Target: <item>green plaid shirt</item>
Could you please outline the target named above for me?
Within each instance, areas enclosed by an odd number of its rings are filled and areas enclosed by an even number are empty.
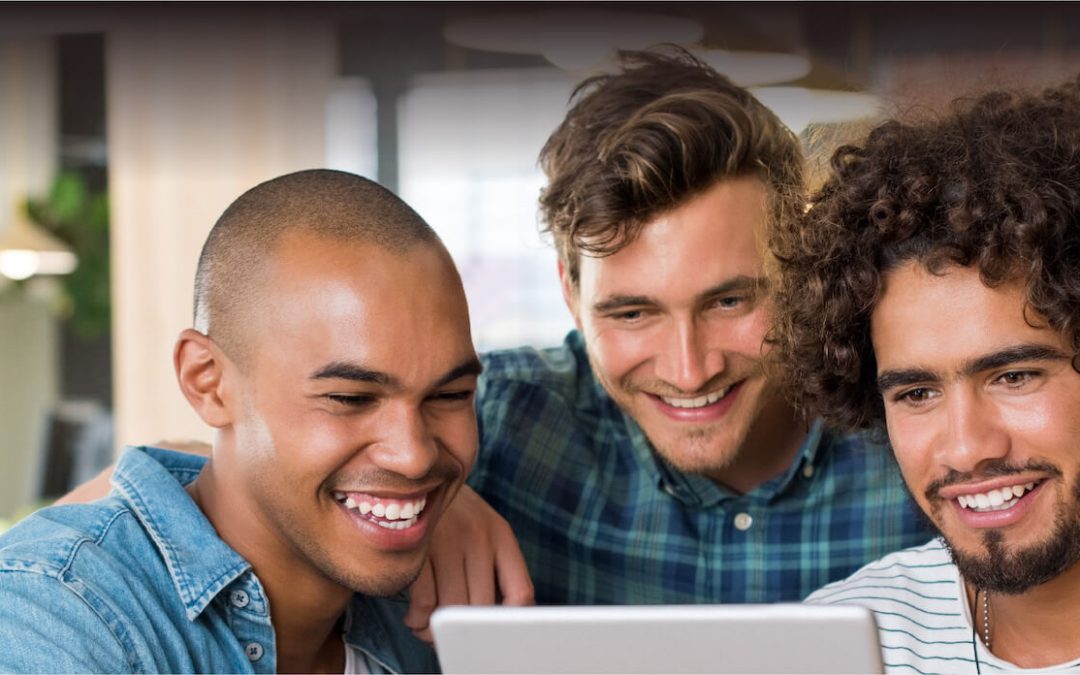
[[[925,542],[932,536],[910,500],[889,449],[860,435],[836,435],[815,423],[789,471],[742,496],[699,476],[679,473],[657,456],[635,422],[620,410],[592,375],[579,333],[571,332],[562,347],[542,350],[526,348],[488,353],[478,392],[481,450],[469,483],[511,523],[532,573],[538,604],[754,603],[799,600],[828,582],[846,577],[864,564],[890,552]]]

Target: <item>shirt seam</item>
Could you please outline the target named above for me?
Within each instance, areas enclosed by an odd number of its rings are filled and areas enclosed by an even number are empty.
[[[81,537],[71,546],[71,552],[61,566],[38,561],[32,561],[37,567],[33,569],[22,568],[14,569],[6,567],[0,568],[0,574],[30,574],[53,580],[75,597],[95,616],[123,654],[131,672],[141,672],[147,669],[139,666],[130,650],[112,628],[104,615],[85,597],[84,593],[73,587],[73,582],[82,583],[84,591],[90,592],[89,587],[82,581],[81,577],[72,573],[71,568],[81,548],[88,543],[100,546],[99,541],[86,537]],[[123,512],[119,512],[110,517],[104,529],[106,532]],[[121,617],[117,615],[117,626],[121,623]]]

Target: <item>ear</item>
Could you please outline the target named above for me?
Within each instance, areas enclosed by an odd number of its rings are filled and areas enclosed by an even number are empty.
[[[575,323],[579,331],[581,330],[581,322],[579,316],[579,299],[580,295],[567,270],[561,258],[558,262],[558,269],[564,302],[571,313]]]
[[[179,335],[174,350],[174,366],[181,392],[201,419],[211,427],[222,428],[231,423],[231,411],[223,394],[223,376],[227,358],[209,337],[193,329],[185,329]]]

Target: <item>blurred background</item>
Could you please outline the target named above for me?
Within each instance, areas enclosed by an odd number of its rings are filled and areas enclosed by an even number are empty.
[[[840,138],[885,114],[931,112],[959,94],[995,87],[1034,87],[1059,81],[1080,71],[1080,6],[1061,3],[447,3],[0,4],[0,452],[0,519],[12,519],[96,472],[123,444],[211,437],[176,390],[171,362],[172,340],[190,322],[192,281],[198,252],[209,228],[232,199],[254,184],[289,171],[321,166],[350,170],[377,179],[411,203],[440,233],[461,269],[471,304],[475,339],[479,349],[557,342],[572,325],[559,295],[554,254],[537,233],[536,198],[544,181],[535,163],[539,148],[563,116],[574,83],[611,66],[613,50],[670,42],[684,45],[753,91],[802,137],[813,159],[824,157]]]

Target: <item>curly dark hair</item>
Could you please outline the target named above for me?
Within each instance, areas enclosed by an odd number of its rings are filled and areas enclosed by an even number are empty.
[[[863,145],[840,147],[832,158],[832,175],[812,200],[813,206],[801,221],[778,221],[771,231],[769,245],[774,261],[774,326],[770,335],[796,403],[845,429],[884,429],[884,407],[876,385],[877,366],[870,338],[870,317],[879,298],[884,273],[915,260],[932,273],[941,273],[950,266],[976,267],[983,283],[992,288],[1015,278],[1025,281],[1028,317],[1036,316],[1080,348],[1080,78],[1038,94],[994,93],[955,102],[944,116],[919,123],[886,122],[872,131]]]
[[[772,217],[789,218],[801,212],[805,204],[801,154],[797,139],[772,112],[745,90],[680,48],[668,46],[659,49],[620,53],[622,72],[591,77],[577,86],[571,99],[575,104],[541,150],[540,163],[549,181],[540,198],[543,231],[550,234],[572,282],[577,285],[579,254],[610,255],[633,241],[645,223],[708,190],[719,178],[758,175],[769,189]]]

